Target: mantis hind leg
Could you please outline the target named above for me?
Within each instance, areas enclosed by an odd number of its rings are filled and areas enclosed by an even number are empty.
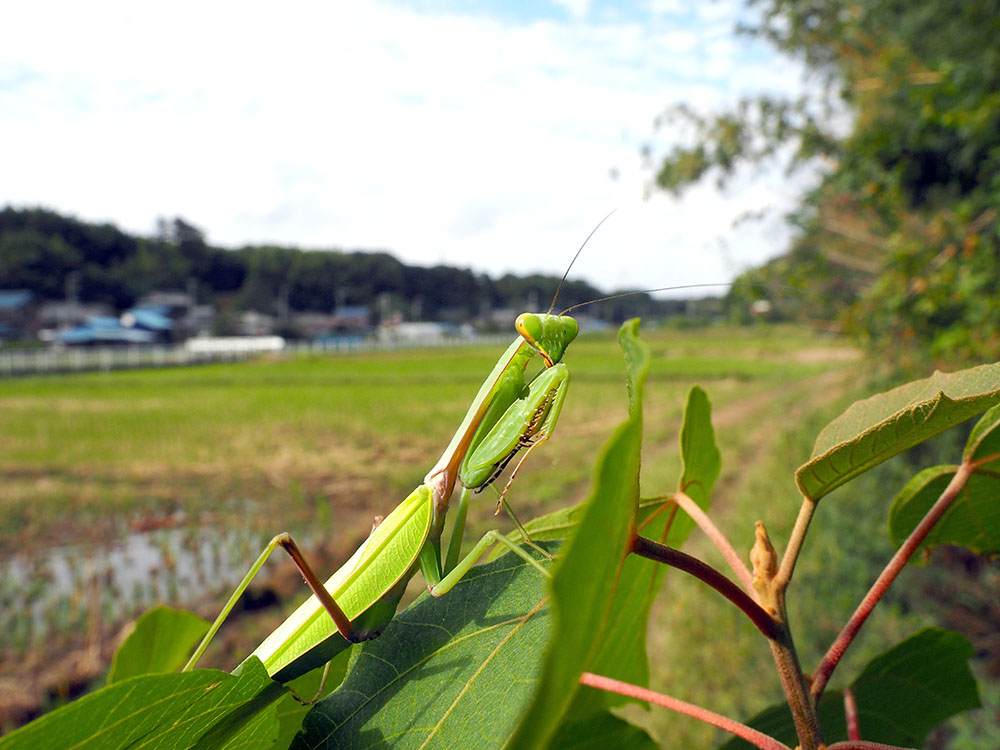
[[[499,512],[501,508],[505,509],[522,538],[524,544],[526,544],[549,560],[553,559],[552,555],[536,544],[525,527],[521,523],[515,514],[510,504],[502,496],[498,501],[497,507]]]
[[[358,632],[325,587],[306,560],[298,546],[287,532],[276,536],[271,540],[234,591],[205,636],[181,671],[187,671],[193,668],[237,602],[273,551],[280,546],[290,555],[309,587],[330,615],[342,636],[349,641],[356,642],[364,639],[364,635]]]

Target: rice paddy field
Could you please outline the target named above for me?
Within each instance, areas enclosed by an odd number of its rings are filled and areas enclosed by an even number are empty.
[[[0,729],[13,727],[84,688],[104,670],[128,620],[157,601],[192,609],[210,619],[269,538],[287,530],[315,554],[321,576],[344,560],[367,533],[374,515],[387,513],[419,483],[445,446],[500,351],[495,345],[354,355],[270,357],[239,363],[0,380]],[[715,518],[738,546],[750,549],[754,520],[763,520],[780,546],[799,506],[791,472],[807,458],[815,432],[860,393],[867,367],[846,342],[798,327],[645,331],[654,360],[646,397],[643,491],[650,495],[672,490],[678,478],[677,433],[686,393],[695,382],[708,391],[724,469],[714,497]],[[669,573],[649,630],[654,687],[725,713],[744,715],[780,697],[768,650],[749,625],[696,583]],[[521,520],[585,499],[597,451],[625,414],[623,363],[613,335],[582,336],[566,353],[573,379],[555,436],[527,461],[508,497]],[[793,606],[806,662],[814,661],[890,551],[881,514],[869,528],[851,529],[855,514],[835,511],[825,520],[821,512],[796,578],[817,591]],[[303,594],[291,564],[275,558],[211,658],[216,666],[233,667]],[[682,717],[636,713],[666,747],[708,747],[721,736]],[[485,492],[470,513],[470,541],[490,527],[510,528],[509,519],[493,517],[493,495]],[[900,639],[928,621],[925,614],[898,611],[871,628]],[[858,645],[857,662],[886,647],[874,633]],[[717,564],[709,545],[692,536],[690,549]],[[844,533],[869,539],[856,555]],[[824,520],[835,536],[823,535]]]

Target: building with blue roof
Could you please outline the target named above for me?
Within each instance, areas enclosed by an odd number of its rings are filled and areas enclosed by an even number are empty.
[[[0,340],[20,340],[34,338],[36,330],[36,319],[37,301],[33,292],[25,289],[0,289]]]

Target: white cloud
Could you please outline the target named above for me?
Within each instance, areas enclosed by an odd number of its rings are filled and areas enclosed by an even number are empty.
[[[639,194],[649,175],[642,170],[638,149],[652,134],[652,120],[670,102],[685,101],[696,107],[719,106],[739,93],[797,87],[788,62],[778,64],[731,41],[729,19],[716,8],[704,22],[671,16],[587,23],[589,2],[572,3],[576,21],[502,20],[483,15],[421,12],[389,2],[345,3],[86,3],[37,1],[7,12],[11,32],[0,50],[0,137],[16,146],[6,154],[0,202],[43,205],[149,232],[157,215],[182,214],[222,245],[269,241],[310,246],[388,249],[409,262],[469,264],[479,270],[558,272],[593,225],[612,207]],[[660,196],[642,211],[620,213],[602,230],[580,264],[580,274],[602,285],[653,286],[728,278],[735,267],[778,251],[752,232],[730,233],[730,217],[772,199],[780,177],[769,176],[723,194],[701,187],[679,202]],[[730,240],[729,262],[719,248],[720,238]]]
[[[552,0],[553,4],[564,9],[569,13],[570,17],[579,20],[587,17],[591,8],[591,0]]]

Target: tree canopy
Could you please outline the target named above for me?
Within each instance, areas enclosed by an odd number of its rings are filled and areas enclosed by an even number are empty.
[[[546,309],[560,281],[558,277],[537,275],[521,277],[508,274],[497,280],[469,269],[446,266],[423,267],[404,264],[387,252],[314,250],[268,245],[229,249],[211,246],[200,229],[180,217],[160,219],[152,237],[133,236],[109,224],[92,224],[42,208],[17,209],[10,207],[0,209],[0,288],[27,288],[43,299],[62,299],[70,283],[80,301],[104,303],[123,310],[154,290],[193,290],[199,302],[211,302],[227,310],[251,310],[274,314],[286,303],[289,311],[329,312],[346,305],[368,306],[376,316],[400,312],[404,317],[462,322],[485,317],[492,309]],[[683,307],[678,301],[658,302],[643,293],[609,305],[590,307],[593,315],[611,320],[638,314],[662,315]],[[582,281],[568,281],[558,295],[561,308],[603,297],[603,292]]]
[[[746,0],[758,21],[743,31],[768,40],[785,53],[803,61],[814,78],[812,92],[795,100],[764,96],[743,100],[726,112],[702,113],[678,106],[670,113],[694,125],[696,138],[661,155],[655,180],[659,188],[674,192],[711,175],[723,183],[743,167],[789,154],[792,167],[820,164],[824,176],[817,187],[804,196],[792,220],[797,234],[787,255],[749,274],[750,281],[778,281],[808,290],[804,313],[820,317],[838,313],[846,327],[901,365],[933,362],[951,365],[993,357],[1000,342],[1000,230],[997,207],[1000,202],[1000,1],[968,3],[960,0]],[[747,288],[737,288],[733,294],[748,295]]]

